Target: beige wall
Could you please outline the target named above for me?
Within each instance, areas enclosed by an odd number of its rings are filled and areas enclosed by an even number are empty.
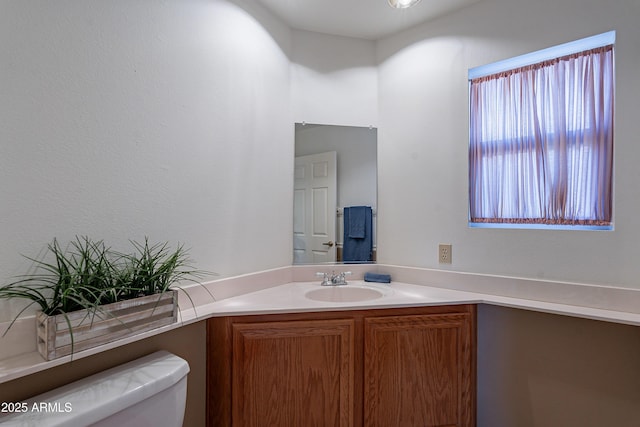
[[[640,328],[604,322],[484,305],[478,309],[478,427],[604,427],[608,426],[637,427],[640,421]]]
[[[122,364],[158,350],[166,350],[183,358],[189,363],[190,369],[187,382],[187,404],[184,425],[190,427],[205,426],[206,370],[206,322],[202,321],[178,329],[121,347],[116,348],[94,356],[76,360],[72,362],[15,380],[0,385],[0,402],[16,402],[42,393],[115,366]]]

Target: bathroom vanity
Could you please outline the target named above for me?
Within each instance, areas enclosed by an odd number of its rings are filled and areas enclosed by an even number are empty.
[[[401,308],[373,309],[220,317],[208,319],[207,404],[207,426],[262,426],[266,425],[291,426],[313,425],[322,426],[475,426],[475,390],[476,306],[472,304]]]
[[[541,405],[535,414],[556,420],[547,410],[562,402],[580,419],[585,400],[581,397],[570,393],[589,378],[599,402],[624,389],[629,397],[637,394],[637,369],[633,369],[638,348],[636,327],[640,325],[640,294],[639,290],[459,273],[386,265],[351,266],[348,286],[323,287],[316,276],[317,266],[293,266],[224,279],[189,288],[190,301],[183,293],[178,323],[76,353],[52,361],[45,361],[36,350],[34,320],[27,318],[15,324],[8,335],[0,339],[0,352],[22,351],[0,359],[0,400],[14,403],[162,348],[190,362],[185,426],[303,425],[403,426],[422,425],[471,426],[486,420],[497,401],[517,405],[499,409],[515,419],[528,416],[532,399]],[[637,405],[627,409],[613,404],[587,412],[598,422],[621,414],[619,425],[635,425],[624,421],[637,419]],[[394,280],[390,285],[363,283],[363,275],[370,270],[391,274]],[[544,361],[544,378],[534,376]],[[569,379],[561,388],[553,378]],[[476,369],[476,352],[482,356]],[[599,386],[616,386],[615,391]],[[347,267],[333,266],[338,272]]]

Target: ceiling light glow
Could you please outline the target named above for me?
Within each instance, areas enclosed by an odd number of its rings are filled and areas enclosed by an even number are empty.
[[[392,7],[400,9],[407,8],[412,6],[418,3],[421,0],[388,0],[389,5]]]

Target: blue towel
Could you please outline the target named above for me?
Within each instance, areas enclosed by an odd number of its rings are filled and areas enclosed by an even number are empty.
[[[372,212],[371,207],[362,207],[364,212],[364,238],[354,238],[350,236],[351,213],[353,208],[344,208],[344,214],[343,218],[344,224],[344,233],[342,258],[343,262],[367,262],[372,261],[373,238],[372,237]]]
[[[364,274],[364,281],[367,282],[390,283],[391,283],[391,276],[387,274],[385,274],[368,272]]]
[[[349,212],[349,229],[348,234],[350,238],[354,238],[358,239],[365,238],[366,235],[367,207],[363,206],[356,206],[348,208]]]

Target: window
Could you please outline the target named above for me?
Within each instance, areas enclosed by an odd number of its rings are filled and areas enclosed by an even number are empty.
[[[615,31],[509,60],[470,70],[469,221],[471,226],[591,228],[612,230],[614,72],[613,47]]]

